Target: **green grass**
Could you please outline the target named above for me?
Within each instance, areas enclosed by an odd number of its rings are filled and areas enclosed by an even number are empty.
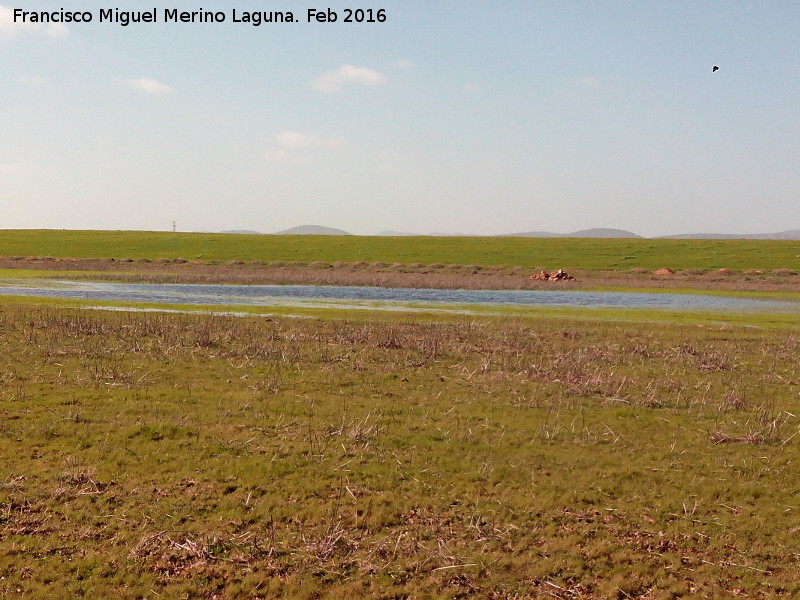
[[[42,256],[88,258],[103,258],[215,260],[316,261],[425,263],[497,265],[575,269],[626,270],[633,268],[713,269],[718,268],[767,270],[800,267],[800,241],[740,240],[689,240],[542,238],[432,237],[284,236],[116,231],[1,230],[0,235],[0,256]]]
[[[0,305],[0,594],[4,597],[227,598],[484,598],[648,598],[796,597],[800,594],[797,487],[800,452],[800,340],[796,331],[588,321],[541,317],[536,319],[391,315],[319,320],[89,311],[65,307],[5,304]]]
[[[34,296],[12,296],[0,295],[0,305],[17,304],[40,307],[54,306],[129,311],[181,312],[200,315],[219,314],[294,317],[328,319],[367,318],[377,321],[388,321],[396,319],[398,314],[415,315],[445,321],[460,319],[465,315],[494,319],[514,318],[528,324],[543,319],[570,319],[574,321],[654,324],[712,327],[726,326],[765,329],[800,329],[800,319],[797,312],[762,311],[758,312],[601,308],[557,306],[494,305],[385,302],[365,301],[316,301],[292,303],[288,300],[276,305],[206,305],[87,300],[63,298],[45,298]],[[775,299],[796,300],[796,294],[779,294]],[[721,293],[735,297],[752,297],[747,294]],[[766,292],[758,295],[770,298]]]

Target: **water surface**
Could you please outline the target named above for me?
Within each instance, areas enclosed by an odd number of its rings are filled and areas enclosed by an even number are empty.
[[[94,301],[197,305],[342,307],[363,308],[366,302],[369,308],[391,308],[398,303],[407,306],[485,305],[554,306],[601,308],[758,312],[766,311],[800,312],[800,302],[768,300],[717,295],[556,290],[459,290],[338,286],[286,285],[139,284],[57,280],[6,280],[0,283],[0,294],[57,298],[67,298]]]

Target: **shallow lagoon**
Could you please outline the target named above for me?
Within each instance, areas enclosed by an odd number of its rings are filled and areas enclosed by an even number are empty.
[[[753,312],[800,312],[800,303],[719,295],[551,290],[464,290],[288,285],[139,284],[54,280],[6,280],[0,283],[0,294],[34,297],[63,298],[103,302],[127,302],[159,304],[257,306],[329,306],[363,308],[366,301],[373,308],[392,308],[393,304],[434,306],[461,305],[551,306],[596,308]]]

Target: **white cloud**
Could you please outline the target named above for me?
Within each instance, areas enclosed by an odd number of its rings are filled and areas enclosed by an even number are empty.
[[[314,85],[314,89],[324,92],[335,92],[341,89],[345,84],[355,83],[367,86],[376,86],[385,84],[388,80],[386,76],[376,71],[367,68],[350,65],[344,65],[335,70],[324,73],[315,80]]]
[[[318,136],[289,131],[278,134],[276,140],[279,146],[288,149],[314,149],[335,148],[343,145],[347,142],[342,138],[325,138]]]
[[[23,76],[19,78],[19,82],[24,85],[37,86],[41,86],[47,84],[48,80],[44,78],[36,76]]]
[[[16,26],[13,22],[13,10],[5,6],[0,5],[0,33],[11,33],[16,30]]]
[[[395,64],[396,67],[400,69],[413,69],[415,65],[412,61],[404,59],[399,59]]]
[[[18,33],[26,33],[46,35],[52,37],[62,37],[69,34],[68,28],[62,23],[27,23],[14,22],[14,9],[0,4],[0,35],[8,37]]]
[[[52,23],[43,26],[43,33],[51,37],[63,37],[69,34],[69,30],[64,24],[60,23]]]
[[[468,94],[476,94],[479,90],[478,86],[475,84],[470,82],[463,85],[462,88],[463,91]]]
[[[7,176],[24,175],[35,170],[34,164],[24,161],[16,161],[14,162],[0,163],[0,176]]]
[[[294,162],[295,158],[291,154],[285,150],[274,150],[262,153],[262,158],[270,162]]]
[[[347,141],[343,138],[328,138],[295,132],[288,131],[277,134],[275,141],[278,148],[261,153],[262,158],[270,162],[289,164],[299,164],[305,162],[307,151],[331,149],[343,146]]]
[[[172,92],[172,88],[167,85],[146,77],[140,77],[142,78],[127,80],[120,80],[120,84],[130,88],[152,94],[160,94]]]

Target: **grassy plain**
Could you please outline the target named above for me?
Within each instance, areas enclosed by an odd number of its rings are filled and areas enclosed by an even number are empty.
[[[800,596],[798,473],[800,454],[800,339],[796,330],[535,319],[389,315],[325,320],[111,312],[5,303],[0,310],[0,598],[320,598],[325,597],[434,598],[767,598]]]
[[[48,256],[52,257],[213,260],[328,262],[368,262],[442,264],[534,267],[598,270],[628,270],[632,268],[713,269],[755,270],[800,269],[800,241],[740,240],[593,239],[563,238],[323,236],[285,236],[119,231],[0,230],[0,256]]]
[[[474,313],[360,311],[318,307],[237,307],[240,318],[185,306],[190,313],[85,311],[85,301],[5,298],[0,307],[0,598],[464,598],[658,599],[798,596],[800,512],[797,463],[800,458],[800,338],[797,315],[602,310],[470,308]],[[553,287],[527,280],[534,267],[578,269],[581,281],[559,284],[559,289],[646,288],[797,298],[800,248],[797,242],[664,240],[541,240],[526,238],[337,238],[126,232],[6,231],[0,232],[0,276],[82,278],[145,282],[296,283],[504,288]],[[664,266],[687,271],[664,279],[634,271]],[[722,267],[737,270],[733,275],[709,272]]]

